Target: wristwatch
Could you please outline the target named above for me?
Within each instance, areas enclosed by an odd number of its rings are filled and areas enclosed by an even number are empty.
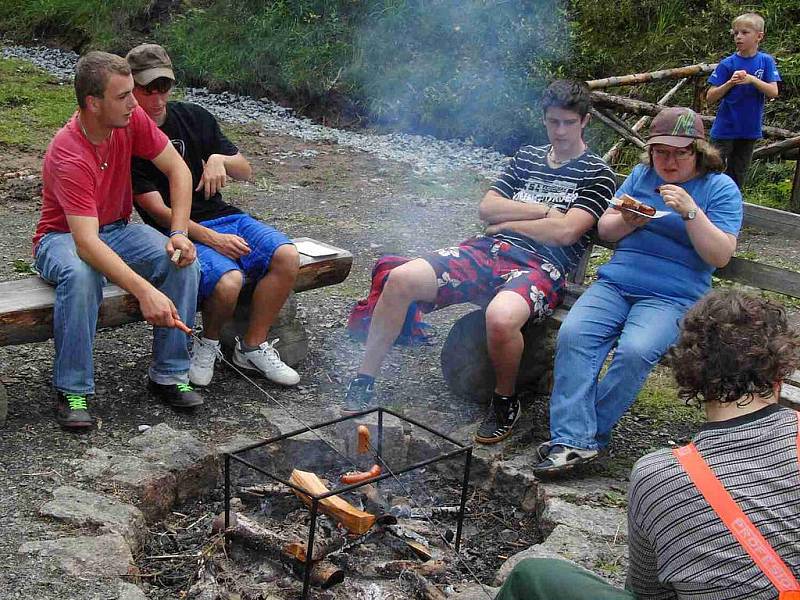
[[[684,221],[690,221],[695,219],[697,214],[697,210],[698,209],[694,208],[688,211],[685,216],[681,216]]]

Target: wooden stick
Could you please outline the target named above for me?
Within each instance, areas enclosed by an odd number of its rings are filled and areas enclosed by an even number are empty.
[[[319,510],[339,522],[350,531],[357,534],[362,534],[369,530],[375,522],[376,516],[358,509],[339,496],[333,496],[319,501]],[[293,469],[289,481],[301,488],[315,495],[323,494],[329,491],[316,474],[309,472]],[[310,506],[312,502],[311,496],[295,491],[296,495],[306,504]]]
[[[644,149],[645,143],[635,132],[631,131],[627,125],[621,124],[606,111],[592,107],[591,110],[591,114],[626,140],[641,149]]]
[[[713,64],[710,65],[702,63],[699,64],[645,73],[634,74],[619,76],[614,76],[600,79],[592,80],[586,82],[590,89],[597,89],[615,86],[632,85],[652,81],[664,79],[674,79],[688,77],[701,74],[711,73],[717,65]]]
[[[410,560],[392,560],[380,563],[374,565],[375,572],[385,576],[396,578],[403,572],[410,571],[426,576],[438,575],[442,573],[446,570],[446,564],[442,561],[431,561],[421,562]]]
[[[752,157],[754,159],[764,158],[770,156],[772,156],[793,148],[800,147],[800,134],[798,136],[780,141],[757,149],[753,152]]]
[[[687,77],[679,81],[658,100],[656,104],[665,106],[674,96],[689,80]],[[608,163],[616,160],[619,152],[627,141],[623,137],[613,145],[603,156],[603,160]],[[644,127],[648,125],[651,119],[649,116],[642,116],[631,128],[632,131],[637,132],[641,131]]]
[[[655,116],[665,107],[658,104],[652,103],[630,98],[610,94],[603,92],[596,91],[591,93],[592,102],[594,106],[614,109],[616,111],[640,115]],[[780,128],[768,126],[764,126],[761,131],[765,137],[777,139],[785,139],[798,136],[800,133]],[[709,130],[714,121],[714,117],[707,115],[700,115],[705,127]]]

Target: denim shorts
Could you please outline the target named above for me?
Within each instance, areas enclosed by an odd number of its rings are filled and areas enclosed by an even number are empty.
[[[559,268],[531,252],[488,236],[479,236],[463,242],[458,246],[438,250],[422,257],[436,272],[438,291],[434,303],[419,303],[420,308],[425,312],[455,304],[469,302],[486,306],[499,291],[510,291],[518,294],[528,303],[533,320],[540,320],[550,315],[563,299],[565,279]]]
[[[244,239],[250,248],[250,252],[234,260],[201,243],[195,243],[201,270],[201,277],[197,303],[201,303],[210,296],[222,276],[226,273],[233,270],[241,271],[247,280],[256,281],[264,277],[268,270],[274,252],[283,244],[292,244],[291,239],[285,234],[263,223],[244,213],[238,213],[199,223],[202,225],[219,233],[237,235]]]

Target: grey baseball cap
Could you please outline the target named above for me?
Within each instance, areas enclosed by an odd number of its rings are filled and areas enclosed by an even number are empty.
[[[163,77],[175,81],[175,77],[172,67],[172,63],[166,51],[160,45],[154,44],[142,44],[130,50],[126,56],[126,59],[131,69],[132,75],[137,85],[146,86],[156,79]]]

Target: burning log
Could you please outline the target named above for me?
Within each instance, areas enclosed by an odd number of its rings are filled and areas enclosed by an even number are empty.
[[[420,595],[426,600],[447,600],[447,596],[431,583],[422,575],[412,570],[402,571],[402,577],[410,580],[413,586]]]
[[[597,89],[616,86],[632,85],[652,81],[664,79],[678,79],[702,74],[711,73],[718,64],[707,64],[701,63],[699,64],[662,70],[652,72],[609,77],[600,79],[592,80],[586,82],[590,89]]]
[[[305,568],[311,568],[310,579],[312,584],[326,589],[344,580],[344,571],[323,558],[332,550],[329,546],[321,544],[315,544],[311,565],[307,564],[307,545],[298,540],[291,541],[273,532],[251,519],[241,514],[231,513],[230,518],[230,525],[227,531],[228,536],[239,540],[248,547],[261,551],[274,559],[289,565],[298,576],[302,576]],[[215,527],[220,527],[220,519],[224,519],[224,515],[219,515],[216,520]]]
[[[442,561],[434,561],[430,560],[422,563],[416,561],[406,560],[392,560],[374,565],[375,572],[381,575],[389,577],[398,577],[405,572],[413,572],[425,576],[432,576],[442,574],[446,569],[446,563]]]
[[[332,496],[319,501],[319,510],[343,525],[349,531],[356,534],[362,534],[369,530],[375,522],[376,516],[360,510],[339,496]],[[329,491],[316,474],[309,472],[293,469],[289,481],[299,487],[315,495],[325,494]],[[295,494],[307,505],[311,507],[312,501],[311,497],[295,490]]]
[[[313,564],[311,568],[310,579],[311,584],[326,589],[334,585],[344,581],[344,571],[332,563],[325,561]]]

